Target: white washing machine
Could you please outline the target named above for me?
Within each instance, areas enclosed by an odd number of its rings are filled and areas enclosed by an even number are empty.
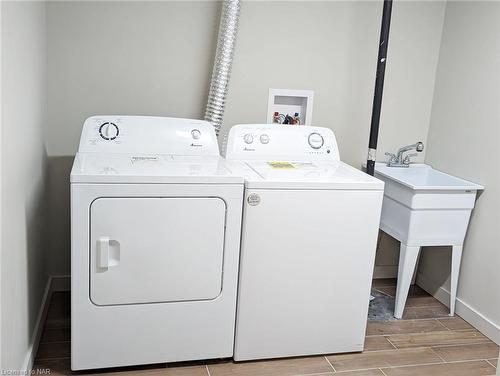
[[[220,157],[214,128],[206,121],[155,117],[100,116],[87,119],[84,124],[78,153],[71,174],[72,297],[72,369],[76,370],[201,359],[231,357],[233,353],[243,187],[243,179],[231,174]]]
[[[363,350],[372,277],[384,186],[382,182],[340,161],[338,147],[333,133],[330,129],[310,126],[238,125],[231,129],[227,140],[226,157],[234,171],[246,176],[243,218],[234,360],[244,360],[359,351]]]

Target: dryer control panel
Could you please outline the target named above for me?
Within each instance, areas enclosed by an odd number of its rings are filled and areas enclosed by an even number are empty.
[[[318,161],[323,160],[336,161],[340,160],[338,148],[335,136],[331,129],[322,127],[289,125],[259,124],[240,124],[232,127],[227,138],[226,153],[226,158],[233,160],[277,160],[300,161]]]
[[[210,123],[202,120],[163,117],[141,116],[94,116],[87,119],[84,123],[78,152],[105,153],[121,153],[160,154],[210,156],[219,156],[219,150],[214,128]]]

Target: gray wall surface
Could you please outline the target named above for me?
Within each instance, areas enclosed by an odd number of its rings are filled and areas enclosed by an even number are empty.
[[[43,140],[46,115],[46,33],[45,4],[41,2],[1,2],[1,89],[2,93],[1,134],[1,241],[0,265],[1,287],[1,369],[19,370],[26,363],[33,341],[32,337],[47,280],[45,268],[44,225],[47,219],[46,210],[46,152]]]
[[[500,343],[500,250],[500,176],[498,146],[500,133],[500,2],[449,2],[446,11],[429,134],[426,161],[438,169],[481,184],[486,188],[477,201],[472,217],[465,244],[457,297],[464,303],[481,314],[497,326],[496,341]],[[442,287],[448,291],[451,260],[449,249],[424,249],[418,282],[433,286],[436,293]]]
[[[68,176],[84,119],[92,114],[136,114],[201,118],[204,112],[216,41],[220,4],[213,2],[53,2],[48,4],[48,56],[49,104],[48,141],[52,217],[50,233],[52,274],[69,274],[69,235]],[[336,132],[343,160],[359,168],[366,157],[382,7],[378,1],[297,2],[243,2],[241,12],[241,18],[225,121],[224,130],[237,123],[252,122],[266,122],[268,88],[310,89],[315,91],[313,115],[313,124],[331,127]],[[394,3],[393,16],[380,135],[380,154],[419,140],[426,142],[445,2],[405,2]],[[388,250],[379,252],[378,264],[390,264],[393,270],[398,261],[394,242],[386,238],[382,243]],[[298,27],[283,27],[283,20],[300,20]]]

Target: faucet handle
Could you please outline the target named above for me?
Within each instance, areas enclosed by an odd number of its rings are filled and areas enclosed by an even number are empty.
[[[398,159],[397,158],[395,154],[389,152],[385,152],[385,155],[388,156],[389,156],[389,163],[394,162]]]
[[[418,155],[418,153],[411,153],[406,155],[403,161],[404,164],[410,164],[411,160],[411,157],[414,157]]]
[[[387,163],[388,166],[392,164],[392,163],[396,163],[396,162],[398,159],[398,157],[396,157],[396,154],[386,152],[385,155],[387,155],[389,157],[389,161]]]

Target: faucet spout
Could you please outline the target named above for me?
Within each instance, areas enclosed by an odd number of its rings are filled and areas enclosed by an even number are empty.
[[[398,159],[401,157],[403,153],[411,150],[415,150],[418,152],[422,152],[424,149],[424,144],[421,142],[417,142],[417,143],[405,146],[399,149],[397,153]]]
[[[404,153],[412,150],[416,150],[418,152],[422,152],[424,149],[424,144],[421,142],[417,142],[417,143],[401,147],[398,151],[396,155],[392,155],[388,163],[388,167],[408,167],[411,161],[410,157],[415,155],[407,155],[405,158]]]

